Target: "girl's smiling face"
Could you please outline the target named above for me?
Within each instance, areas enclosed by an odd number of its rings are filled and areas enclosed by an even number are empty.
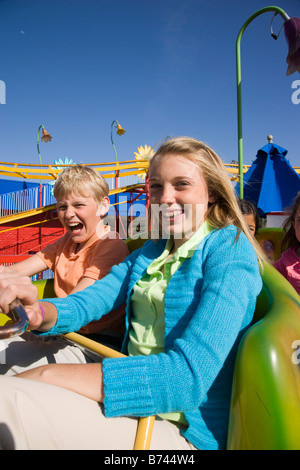
[[[72,238],[75,243],[83,245],[96,233],[97,224],[100,222],[99,209],[99,205],[92,196],[88,197],[84,197],[73,192],[71,194],[57,201],[57,212],[60,221]]]
[[[159,224],[163,231],[166,232],[174,237],[174,249],[176,249],[184,243],[198,229],[205,219],[209,203],[215,201],[215,197],[209,194],[206,182],[198,166],[194,163],[183,156],[175,154],[168,154],[160,158],[152,165],[149,176],[149,188],[151,209],[155,219],[158,218]]]
[[[243,216],[245,220],[252,235],[255,236],[256,228],[256,220],[254,214],[243,214]]]

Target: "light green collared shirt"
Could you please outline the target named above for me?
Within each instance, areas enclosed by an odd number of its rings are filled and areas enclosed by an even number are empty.
[[[165,320],[164,315],[164,298],[167,286],[172,276],[181,265],[185,259],[192,257],[199,244],[213,229],[205,220],[200,228],[181,246],[168,258],[173,247],[173,238],[168,239],[165,249],[161,255],[148,266],[147,273],[134,287],[131,299],[133,314],[129,336],[129,340],[128,349],[129,355],[141,355],[158,354],[164,351]],[[172,413],[169,419],[182,421],[182,414],[178,413]]]

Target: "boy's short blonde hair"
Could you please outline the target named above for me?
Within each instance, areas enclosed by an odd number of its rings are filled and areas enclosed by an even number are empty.
[[[108,196],[109,192],[109,186],[101,174],[93,169],[79,164],[74,166],[69,166],[60,173],[54,186],[53,193],[56,201],[68,196],[73,192],[84,197],[93,197],[97,203],[101,203],[104,197]]]

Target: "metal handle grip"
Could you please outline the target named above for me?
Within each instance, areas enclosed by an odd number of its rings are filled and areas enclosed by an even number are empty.
[[[10,338],[14,336],[22,334],[28,326],[29,322],[26,312],[20,300],[16,298],[10,305],[10,310],[8,314],[9,317],[12,318],[13,322],[8,324],[4,326],[0,326],[0,339]]]

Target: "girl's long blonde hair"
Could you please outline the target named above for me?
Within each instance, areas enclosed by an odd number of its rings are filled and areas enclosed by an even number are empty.
[[[206,219],[215,228],[222,228],[231,225],[235,225],[239,230],[244,232],[249,241],[253,246],[260,264],[266,260],[265,254],[258,243],[251,234],[239,207],[236,195],[225,167],[221,159],[209,146],[198,140],[188,137],[177,137],[166,141],[158,149],[150,161],[149,172],[157,160],[171,154],[181,156],[192,162],[198,166],[207,184],[208,192],[215,195],[217,200],[213,203],[209,203]]]

